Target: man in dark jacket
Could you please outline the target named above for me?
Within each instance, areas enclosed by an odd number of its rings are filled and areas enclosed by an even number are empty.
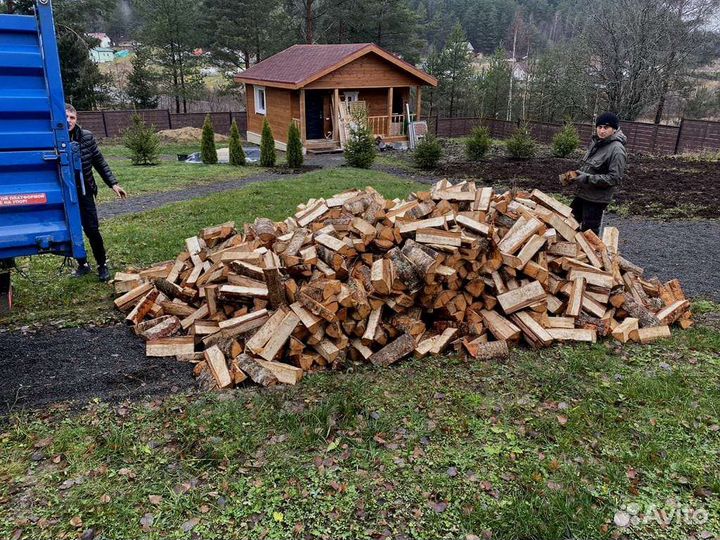
[[[104,182],[121,198],[126,198],[127,194],[120,186],[99,149],[94,135],[88,130],[82,129],[77,123],[77,112],[72,105],[66,104],[66,114],[71,141],[79,143],[82,165],[82,176],[75,179],[76,183],[83,230],[89,241],[92,251],[98,266],[98,274],[101,281],[108,281],[110,276],[103,239],[100,233],[98,216],[95,201],[98,190],[93,173],[93,167],[97,170]],[[74,275],[79,278],[88,274],[93,271],[86,259],[78,259],[78,268]]]
[[[580,224],[583,231],[590,229],[598,235],[604,211],[612,199],[615,190],[623,178],[627,160],[625,145],[627,138],[619,128],[619,121],[617,116],[609,111],[598,116],[596,123],[596,132],[593,136],[591,143],[582,161],[575,180],[576,188],[576,195],[571,204],[573,215]]]

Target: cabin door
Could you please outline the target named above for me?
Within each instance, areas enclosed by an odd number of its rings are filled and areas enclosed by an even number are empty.
[[[305,105],[306,109],[306,139],[324,139],[324,96],[322,92],[314,91],[306,91],[306,101]]]

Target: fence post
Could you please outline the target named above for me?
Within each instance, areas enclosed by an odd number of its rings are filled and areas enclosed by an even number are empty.
[[[105,116],[105,111],[101,111],[101,116],[103,124],[103,128],[104,134],[106,138],[109,138],[109,136],[106,119]]]
[[[680,146],[682,131],[684,121],[684,117],[682,117],[681,120],[679,128],[677,134],[676,142],[674,150],[674,154],[678,154],[678,151]]]
[[[166,109],[166,111],[168,122],[168,129],[174,129],[172,123],[172,116],[169,109]]]

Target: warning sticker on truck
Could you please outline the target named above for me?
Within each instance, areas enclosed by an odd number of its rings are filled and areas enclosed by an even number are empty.
[[[47,204],[47,193],[31,193],[28,194],[0,195],[0,207],[13,206],[36,205]]]

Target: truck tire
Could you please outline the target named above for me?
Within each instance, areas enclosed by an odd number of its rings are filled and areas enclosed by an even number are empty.
[[[12,293],[11,274],[9,271],[0,272],[0,315],[4,315],[9,313],[12,307]]]

